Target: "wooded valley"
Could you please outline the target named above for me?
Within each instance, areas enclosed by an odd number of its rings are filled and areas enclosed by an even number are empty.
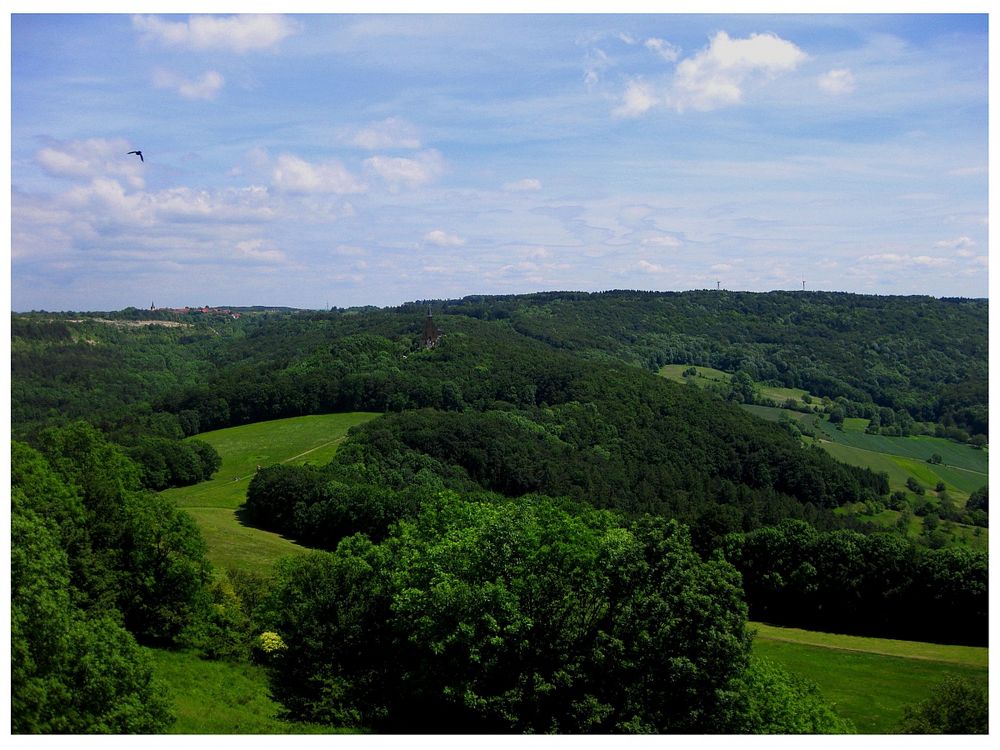
[[[985,647],[988,634],[988,305],[986,301],[825,293],[639,292],[619,291],[417,301],[395,308],[356,308],[325,311],[245,310],[240,314],[138,311],[12,314],[12,715],[14,732],[166,732],[172,725],[171,707],[144,650],[149,647],[262,668],[285,720],[348,731],[497,733],[516,732],[842,733],[855,730],[808,680],[753,652],[752,620],[831,633]],[[246,487],[238,521],[310,548],[255,569],[212,566],[200,526],[162,490],[196,485],[217,474],[224,462],[209,433],[274,419],[370,411],[321,462],[265,463],[231,481]],[[985,731],[985,694],[964,683],[944,694],[984,712],[962,731]],[[923,721],[933,710],[915,705],[896,731],[953,731]],[[428,314],[441,337],[425,338]]]

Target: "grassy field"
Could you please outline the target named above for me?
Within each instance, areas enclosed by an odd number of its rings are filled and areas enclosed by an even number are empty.
[[[837,635],[751,623],[757,634],[754,643],[754,654],[766,657],[817,684],[824,696],[842,716],[851,720],[859,732],[873,734],[893,733],[902,719],[904,707],[921,701],[930,696],[935,685],[948,676],[962,677],[985,687],[988,681],[988,649]]]
[[[662,366],[658,372],[659,376],[681,383],[692,383],[697,386],[708,387],[713,384],[728,386],[731,381],[731,374],[714,368],[698,366],[670,364]],[[801,403],[808,392],[802,389],[760,385],[759,390],[761,396],[782,405],[789,400]],[[683,373],[693,367],[697,371],[697,375],[685,377]]]
[[[374,413],[353,413],[306,416],[252,424],[199,434],[197,438],[214,446],[222,458],[222,466],[212,479],[192,486],[167,490],[162,493],[190,513],[197,523],[208,546],[208,560],[216,567],[250,569],[267,566],[280,556],[301,552],[304,548],[280,535],[246,526],[239,521],[238,510],[245,500],[246,490],[257,467],[281,463],[302,464],[306,463],[325,464],[331,459],[349,428],[378,416]]]
[[[251,664],[203,660],[193,653],[147,648],[146,652],[153,664],[156,678],[168,690],[176,720],[169,732],[173,734],[320,734],[339,733],[336,729],[320,725],[284,721],[278,718],[280,706],[270,698],[264,668]]]
[[[936,453],[941,456],[943,466],[953,467],[980,474],[986,474],[988,470],[988,452],[965,444],[961,444],[948,439],[928,436],[894,437],[881,435],[870,435],[858,430],[837,430],[835,425],[823,420],[820,426],[828,439],[839,444],[866,450],[912,459],[923,462]]]

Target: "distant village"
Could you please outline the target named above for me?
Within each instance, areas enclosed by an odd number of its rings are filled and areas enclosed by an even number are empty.
[[[241,316],[240,312],[235,312],[227,308],[210,307],[206,306],[198,308],[185,307],[179,308],[159,308],[155,306],[155,303],[151,303],[149,310],[156,312],[168,312],[176,314],[209,314],[226,315],[238,320]]]

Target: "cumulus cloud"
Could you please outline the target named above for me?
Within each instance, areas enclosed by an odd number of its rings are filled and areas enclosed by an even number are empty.
[[[821,89],[827,93],[835,95],[847,94],[853,92],[855,88],[855,84],[854,77],[851,71],[847,69],[833,69],[818,78],[818,82]]]
[[[379,122],[370,124],[353,134],[349,141],[354,145],[364,149],[371,150],[399,148],[415,149],[420,148],[421,142],[414,127],[409,123],[397,118],[391,117]]]
[[[291,154],[283,154],[278,157],[272,173],[272,180],[278,189],[293,193],[324,193],[343,194],[363,192],[365,188],[339,161],[333,160],[315,165]]]
[[[199,79],[189,80],[178,74],[162,69],[158,69],[154,72],[153,83],[157,88],[170,89],[175,91],[184,98],[195,100],[210,100],[215,98],[224,85],[224,79],[221,74],[213,70],[206,71]]]
[[[505,183],[502,188],[508,192],[524,192],[537,191],[542,188],[541,182],[537,179],[531,178],[526,178],[521,180]]]
[[[612,115],[617,118],[628,118],[640,116],[656,105],[659,101],[650,85],[640,80],[632,80],[627,85],[622,97],[621,104],[612,111]]]
[[[433,181],[444,172],[444,161],[440,153],[434,150],[427,150],[417,154],[415,158],[375,156],[365,160],[364,165],[368,172],[376,175],[386,182],[390,189],[394,191],[402,187],[414,188]]]
[[[275,249],[265,247],[265,241],[260,239],[237,242],[234,248],[234,253],[237,258],[250,260],[259,263],[279,264],[284,263],[287,259],[286,254],[282,251]]]
[[[662,265],[649,262],[645,260],[640,260],[636,265],[638,269],[642,270],[648,273],[659,274],[668,273],[672,271],[672,269]]]
[[[971,238],[964,236],[952,239],[942,240],[935,243],[935,247],[954,250],[956,254],[962,257],[973,257],[976,253],[971,249],[977,245]]]
[[[458,247],[465,244],[465,240],[456,234],[451,234],[439,229],[428,232],[423,238],[426,243],[442,247]]]
[[[794,44],[772,33],[752,34],[746,39],[732,38],[723,30],[713,36],[708,47],[681,62],[677,66],[668,102],[679,112],[689,109],[707,111],[738,104],[742,101],[744,84],[753,79],[768,78],[794,70],[808,56]]]
[[[662,39],[656,38],[650,38],[645,41],[644,46],[655,53],[660,57],[668,62],[675,62],[679,57],[681,52],[681,48]]]
[[[285,16],[268,14],[224,16],[192,15],[185,21],[168,21],[156,16],[132,16],[133,27],[146,38],[168,46],[196,51],[221,50],[240,53],[271,49],[296,31],[296,25]]]
[[[36,153],[35,161],[50,176],[66,179],[85,181],[100,177],[111,177],[124,179],[131,187],[138,188],[144,186],[143,171],[143,164],[133,156],[127,154],[134,146],[124,139],[89,139],[76,141],[57,142],[43,148]]]

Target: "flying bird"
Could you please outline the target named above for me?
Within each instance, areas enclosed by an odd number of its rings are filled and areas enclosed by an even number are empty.
[[[143,159],[142,151],[138,150],[134,150],[136,151],[131,151],[126,153],[130,155],[132,154],[137,155],[140,159],[141,162],[144,162],[144,157]]]

